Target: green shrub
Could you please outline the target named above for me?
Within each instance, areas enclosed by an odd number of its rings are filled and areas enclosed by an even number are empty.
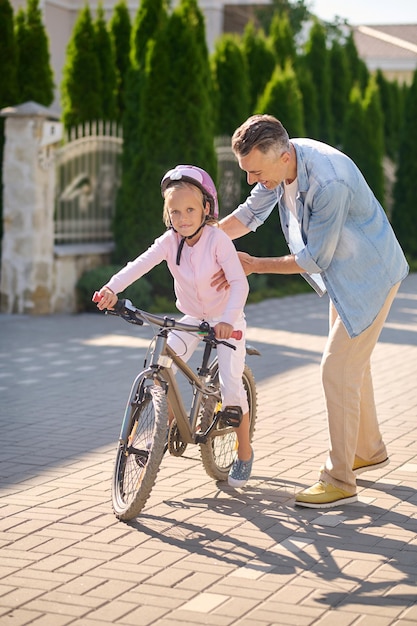
[[[98,267],[88,271],[82,275],[76,285],[79,311],[94,312],[98,311],[96,304],[92,302],[92,298],[93,294],[109,281],[112,275],[119,271],[120,266],[112,265]],[[152,299],[151,295],[152,289],[151,285],[145,277],[143,277],[131,285],[123,292],[118,297],[129,298],[136,307],[143,309],[149,309],[151,305]]]

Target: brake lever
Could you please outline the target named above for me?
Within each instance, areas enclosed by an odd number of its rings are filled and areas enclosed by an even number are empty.
[[[224,340],[215,340],[216,342],[216,344],[221,344],[226,346],[234,350],[236,350],[236,346],[233,345]]]

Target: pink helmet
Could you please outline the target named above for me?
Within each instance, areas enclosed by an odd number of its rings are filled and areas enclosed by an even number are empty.
[[[210,215],[217,219],[219,215],[219,210],[216,187],[210,175],[204,170],[196,166],[190,165],[178,165],[173,169],[169,170],[162,179],[161,184],[161,192],[163,194],[171,182],[182,180],[190,183],[196,186],[200,189],[210,205]]]

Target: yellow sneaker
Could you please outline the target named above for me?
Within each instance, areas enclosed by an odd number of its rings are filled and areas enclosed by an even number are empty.
[[[295,502],[296,505],[312,508],[329,508],[357,501],[357,493],[352,494],[323,481],[319,481],[311,487],[300,492],[296,495]]]
[[[384,460],[378,463],[368,462],[364,460],[359,457],[355,456],[353,467],[353,471],[355,475],[359,475],[367,471],[370,471],[376,469],[380,469],[388,465],[390,461],[388,457]]]

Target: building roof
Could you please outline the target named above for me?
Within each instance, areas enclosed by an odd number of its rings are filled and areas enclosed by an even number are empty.
[[[404,25],[362,25],[354,27],[354,40],[360,57],[364,59],[370,70],[381,69],[388,69],[400,71],[412,71],[417,68],[417,24],[406,24]]]

